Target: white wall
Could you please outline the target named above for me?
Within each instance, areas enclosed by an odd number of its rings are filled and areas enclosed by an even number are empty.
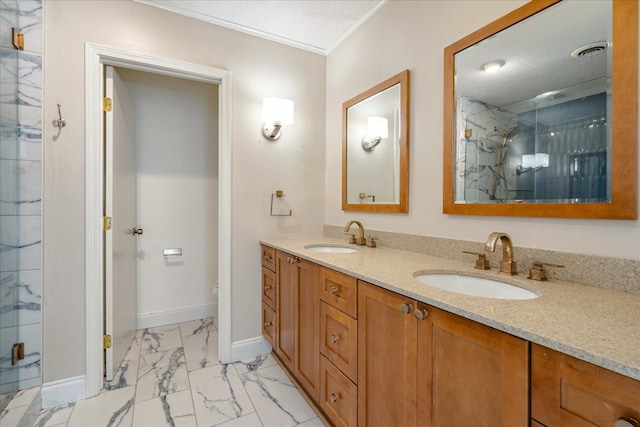
[[[232,335],[234,342],[261,336],[260,266],[258,238],[276,235],[320,234],[322,230],[324,199],[325,81],[326,57],[236,32],[131,1],[90,1],[51,1],[44,4],[45,23],[44,160],[44,304],[43,383],[84,374],[85,331],[84,210],[84,43],[88,42],[230,70],[232,74],[232,216]],[[266,96],[280,96],[295,100],[295,124],[284,129],[282,138],[275,143],[267,142],[261,136],[262,98]],[[289,218],[273,218],[269,216],[270,194],[277,189],[283,189],[295,215]],[[60,102],[67,124],[58,137],[50,124],[57,116],[56,103]]]
[[[327,224],[341,226],[351,219],[361,219],[365,228],[465,240],[484,241],[491,231],[504,231],[511,235],[515,245],[640,260],[640,225],[637,221],[585,220],[459,216],[442,214],[443,102],[443,48],[527,2],[523,1],[427,1],[423,2],[391,1],[331,53],[327,60],[327,108],[326,193],[325,220]],[[404,69],[411,70],[410,179],[409,214],[401,215],[351,213],[341,211],[341,176],[336,171],[341,161],[341,103]]]
[[[135,103],[135,115],[137,159],[137,227],[143,228],[144,233],[137,237],[138,262],[137,267],[137,304],[138,328],[170,323],[173,315],[186,320],[191,312],[199,312],[218,301],[214,294],[218,271],[218,85],[209,84],[119,68],[118,71]],[[162,251],[166,248],[181,248],[184,256],[164,258]]]

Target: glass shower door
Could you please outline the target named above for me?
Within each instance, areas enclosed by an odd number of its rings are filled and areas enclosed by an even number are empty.
[[[17,152],[19,143],[18,122],[18,51],[11,44],[12,27],[18,28],[18,14],[17,1],[2,1],[0,5],[0,34],[2,42],[0,46],[0,189],[0,411],[5,407],[18,389],[18,371],[11,368],[12,347],[18,340],[18,314],[15,308],[18,301],[18,287],[19,279],[18,258],[14,251],[10,250],[12,236],[15,236],[19,227],[15,203],[19,180],[12,154]]]

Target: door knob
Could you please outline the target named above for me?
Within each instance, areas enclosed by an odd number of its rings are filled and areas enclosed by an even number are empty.
[[[621,418],[617,420],[616,420],[614,424],[614,427],[640,427],[640,423],[636,420],[632,418]]]
[[[134,227],[132,231],[133,231],[133,235],[142,235],[143,233],[143,229],[141,228],[136,228]]]
[[[428,313],[426,309],[418,309],[414,311],[414,316],[417,320],[421,320],[425,319],[428,315]]]
[[[412,310],[413,312],[413,308],[412,304],[403,303],[400,307],[400,311],[404,314],[409,314]]]

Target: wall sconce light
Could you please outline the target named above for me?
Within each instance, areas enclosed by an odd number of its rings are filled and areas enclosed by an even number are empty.
[[[292,125],[294,121],[294,102],[288,99],[272,97],[263,98],[263,122],[262,133],[265,138],[271,141],[277,140],[281,135],[282,126],[288,125]]]
[[[541,169],[549,166],[549,153],[536,153],[534,154],[526,154],[522,156],[521,165],[516,166],[516,174],[520,175],[531,170],[537,171]]]
[[[364,136],[362,140],[362,146],[365,151],[373,151],[378,144],[384,139],[388,138],[388,120],[384,117],[372,116],[367,118],[367,135]]]

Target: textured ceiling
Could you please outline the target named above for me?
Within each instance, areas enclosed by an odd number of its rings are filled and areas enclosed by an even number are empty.
[[[139,2],[212,23],[318,53],[327,54],[381,6],[387,0],[284,0],[280,1],[260,0],[134,0]]]
[[[573,58],[569,55],[577,48],[593,42],[603,41],[612,44],[611,25],[612,20],[611,1],[586,1],[568,0],[554,6],[467,49],[456,55],[456,95],[463,95],[496,106],[506,108],[514,112],[531,110],[535,106],[519,104],[523,101],[547,92],[561,90],[560,96],[566,101],[606,90],[608,66],[607,61],[611,54],[611,49],[591,57]],[[502,60],[506,64],[493,74],[480,70],[481,64],[493,60]]]

